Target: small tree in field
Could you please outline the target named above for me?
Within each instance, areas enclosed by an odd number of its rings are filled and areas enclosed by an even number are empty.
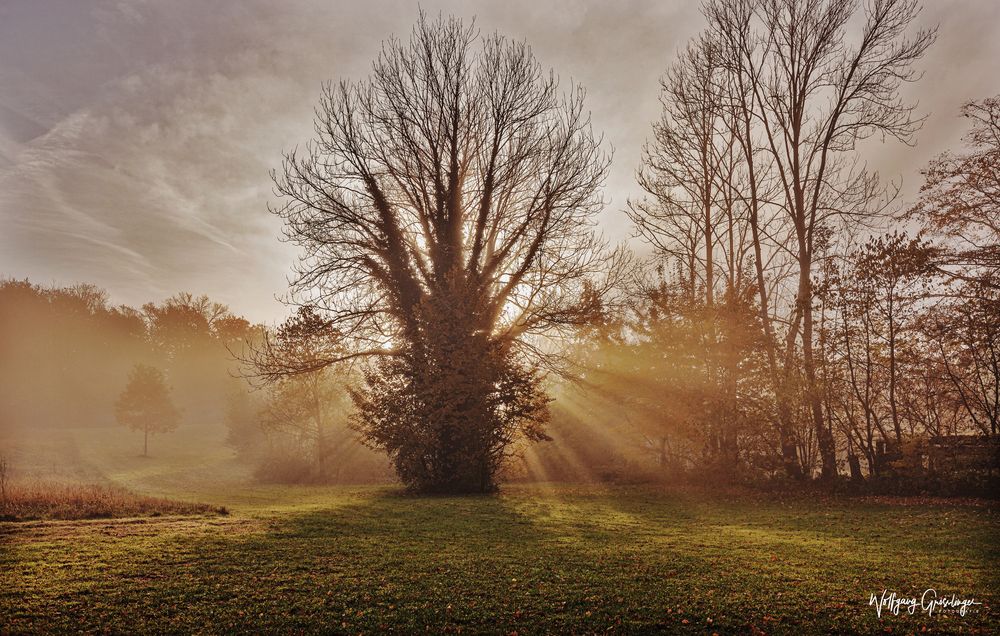
[[[143,457],[148,455],[148,438],[151,433],[165,433],[173,430],[178,426],[179,413],[170,396],[170,389],[166,383],[162,371],[152,366],[136,364],[130,373],[128,384],[116,402],[116,417],[119,423],[144,433],[144,444]]]

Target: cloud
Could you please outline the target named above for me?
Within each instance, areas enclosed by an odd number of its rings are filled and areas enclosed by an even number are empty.
[[[109,289],[117,301],[137,304],[182,290],[208,294],[257,319],[275,319],[284,312],[272,297],[283,291],[295,251],[277,240],[280,225],[265,209],[272,197],[268,171],[280,163],[280,152],[312,138],[312,112],[322,80],[364,77],[383,39],[394,33],[406,38],[417,14],[410,2],[339,3],[318,0],[223,2],[180,0],[164,3],[119,0],[33,2],[19,0],[0,7],[0,249],[0,274],[28,276],[41,282],[93,281]],[[602,218],[608,235],[620,239],[630,231],[620,212],[626,197],[635,193],[634,178],[642,143],[659,111],[657,80],[676,52],[701,27],[696,2],[543,2],[467,3],[451,0],[424,4],[426,11],[474,15],[481,30],[527,39],[541,63],[587,86],[594,124],[617,150],[607,192],[612,204]],[[999,52],[997,11],[986,3],[968,2],[924,16],[927,21],[942,21],[942,38],[926,62],[939,90],[921,89],[924,108],[935,111],[934,124],[949,132],[931,134],[927,151],[887,151],[885,164],[916,183],[915,171],[961,133],[952,115],[964,98],[979,97]]]

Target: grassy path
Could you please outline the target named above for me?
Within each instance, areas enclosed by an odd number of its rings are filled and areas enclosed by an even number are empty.
[[[512,486],[501,496],[482,498],[410,498],[383,488],[271,488],[198,494],[198,498],[231,507],[230,517],[0,524],[0,632],[105,631],[125,632],[328,631],[351,633],[434,631],[476,633],[615,632],[796,633],[841,631],[958,632],[1000,633],[998,512],[984,507],[887,505],[847,501],[740,499],[642,489]],[[887,589],[911,597],[930,588],[982,601],[977,613],[876,617],[868,595]]]

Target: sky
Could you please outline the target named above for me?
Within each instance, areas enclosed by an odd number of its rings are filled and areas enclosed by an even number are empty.
[[[308,142],[321,84],[328,80],[365,78],[384,38],[408,35],[419,9],[415,2],[306,0],[0,0],[0,277],[26,278],[41,284],[94,283],[109,290],[112,302],[139,305],[183,291],[205,294],[255,321],[277,322],[289,311],[276,300],[286,289],[296,249],[279,241],[280,222],[266,210],[275,201],[268,172],[279,165],[282,151]],[[625,240],[632,231],[622,210],[628,197],[639,195],[634,179],[643,143],[659,113],[658,80],[679,49],[705,25],[693,0],[637,0],[589,2],[522,0],[425,1],[419,4],[429,13],[445,12],[476,21],[480,30],[527,40],[542,65],[586,87],[594,125],[614,148],[614,161],[606,186],[602,229],[611,240]],[[993,0],[929,0],[917,26],[939,26],[939,39],[919,66],[925,77],[905,92],[928,118],[915,146],[873,147],[874,165],[885,178],[902,182],[904,199],[913,199],[920,182],[919,169],[940,151],[957,146],[965,127],[957,112],[963,102],[1000,93],[1000,2]]]

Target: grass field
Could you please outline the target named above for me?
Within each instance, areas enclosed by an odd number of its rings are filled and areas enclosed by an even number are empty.
[[[406,632],[423,631],[516,633],[677,631],[695,633],[802,633],[891,628],[896,633],[931,631],[999,632],[997,512],[974,506],[914,506],[842,502],[752,500],[635,488],[604,490],[594,487],[509,487],[501,496],[477,498],[411,498],[385,488],[271,488],[219,493],[215,501],[231,508],[230,517],[217,517],[4,524],[0,530],[0,631],[15,633],[63,631],[182,632],[267,631]],[[884,589],[918,597],[927,587],[983,601],[977,613],[878,617],[868,603],[870,594]]]
[[[111,429],[44,437],[44,444],[14,450],[16,466],[36,459],[37,469],[102,480],[145,494],[226,506],[231,515],[0,523],[0,633],[91,632],[269,632],[408,633],[416,631],[479,633],[799,633],[858,631],[1000,633],[1000,511],[988,506],[964,503],[797,499],[648,487],[510,485],[497,497],[406,497],[391,487],[255,487],[229,451],[181,437],[158,439],[151,458],[136,457],[135,440]],[[877,617],[868,597],[883,590],[918,597],[928,588],[981,602],[976,613]]]

